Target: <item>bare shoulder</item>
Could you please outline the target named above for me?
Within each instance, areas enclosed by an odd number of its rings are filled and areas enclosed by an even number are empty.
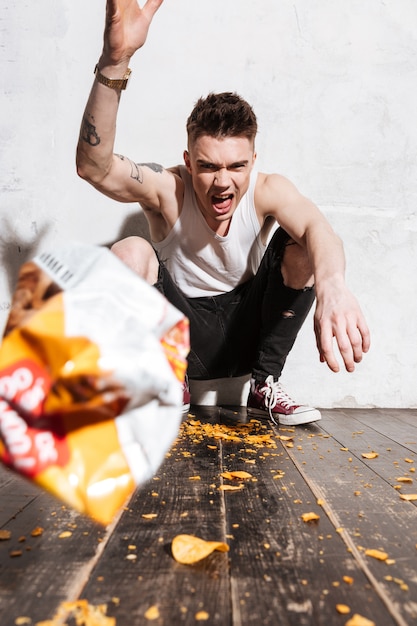
[[[255,189],[255,203],[258,212],[265,217],[269,215],[277,216],[277,212],[289,204],[302,197],[300,193],[296,187],[289,179],[282,175],[277,173],[268,174],[259,172]]]

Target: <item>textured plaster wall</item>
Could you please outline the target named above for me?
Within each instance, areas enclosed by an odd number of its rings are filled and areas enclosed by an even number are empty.
[[[185,141],[184,122],[196,98],[210,91],[237,90],[253,104],[259,120],[260,130],[257,144],[260,170],[282,172],[319,205],[344,240],[348,265],[347,280],[360,300],[373,333],[373,349],[353,375],[330,373],[317,359],[310,315],[287,364],[283,379],[289,391],[300,400],[324,407],[346,406],[417,407],[417,306],[416,283],[417,257],[417,4],[415,0],[264,0],[258,4],[248,0],[167,0],[155,18],[147,45],[132,62],[132,82],[122,98],[116,149],[139,161],[156,161],[168,166],[181,161]],[[105,0],[44,0],[40,2],[0,0],[0,69],[1,75],[0,162],[0,255],[0,325],[6,320],[17,269],[35,251],[67,238],[102,244],[143,227],[138,206],[115,204],[75,177],[74,156],[80,120],[101,46]]]

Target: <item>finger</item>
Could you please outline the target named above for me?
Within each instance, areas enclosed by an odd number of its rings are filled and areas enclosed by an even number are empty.
[[[356,364],[362,361],[364,349],[363,351],[363,339],[361,334],[359,330],[356,325],[348,328],[347,334],[351,345],[353,355],[353,359]]]
[[[362,319],[358,325],[358,328],[362,338],[362,349],[364,353],[368,352],[370,348],[371,343],[370,332],[368,327],[364,319]]]
[[[151,21],[154,15],[159,8],[162,4],[164,0],[147,0],[147,1],[143,7],[142,11],[146,16],[149,21]]]
[[[318,322],[315,326],[316,341],[319,353],[321,362],[326,362],[329,368],[334,372],[339,372],[340,369],[339,364],[335,356],[333,348],[333,333],[330,325],[318,324]]]

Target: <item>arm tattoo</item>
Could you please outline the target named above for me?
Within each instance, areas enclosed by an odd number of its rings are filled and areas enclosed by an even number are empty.
[[[164,168],[160,165],[155,163],[135,163],[126,157],[122,155],[116,155],[119,159],[123,161],[125,160],[129,162],[131,170],[130,177],[135,180],[141,184],[143,183],[143,167],[148,167],[157,173],[162,173]]]
[[[163,172],[163,168],[160,164],[154,163],[140,163],[139,166],[145,166],[157,173],[161,173]]]
[[[82,124],[81,133],[82,140],[91,146],[96,146],[100,144],[100,138],[98,134],[95,126],[88,120],[86,116],[84,116]]]

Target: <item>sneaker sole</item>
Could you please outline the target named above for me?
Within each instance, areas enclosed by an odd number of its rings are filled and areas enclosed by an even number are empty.
[[[273,413],[273,417],[278,421],[280,425],[287,426],[297,426],[306,424],[314,422],[321,420],[321,416],[320,412],[316,409],[304,412],[299,414],[295,414],[287,415],[277,413]],[[271,419],[267,410],[253,408],[251,407],[247,407],[248,414],[266,417],[269,419]]]

